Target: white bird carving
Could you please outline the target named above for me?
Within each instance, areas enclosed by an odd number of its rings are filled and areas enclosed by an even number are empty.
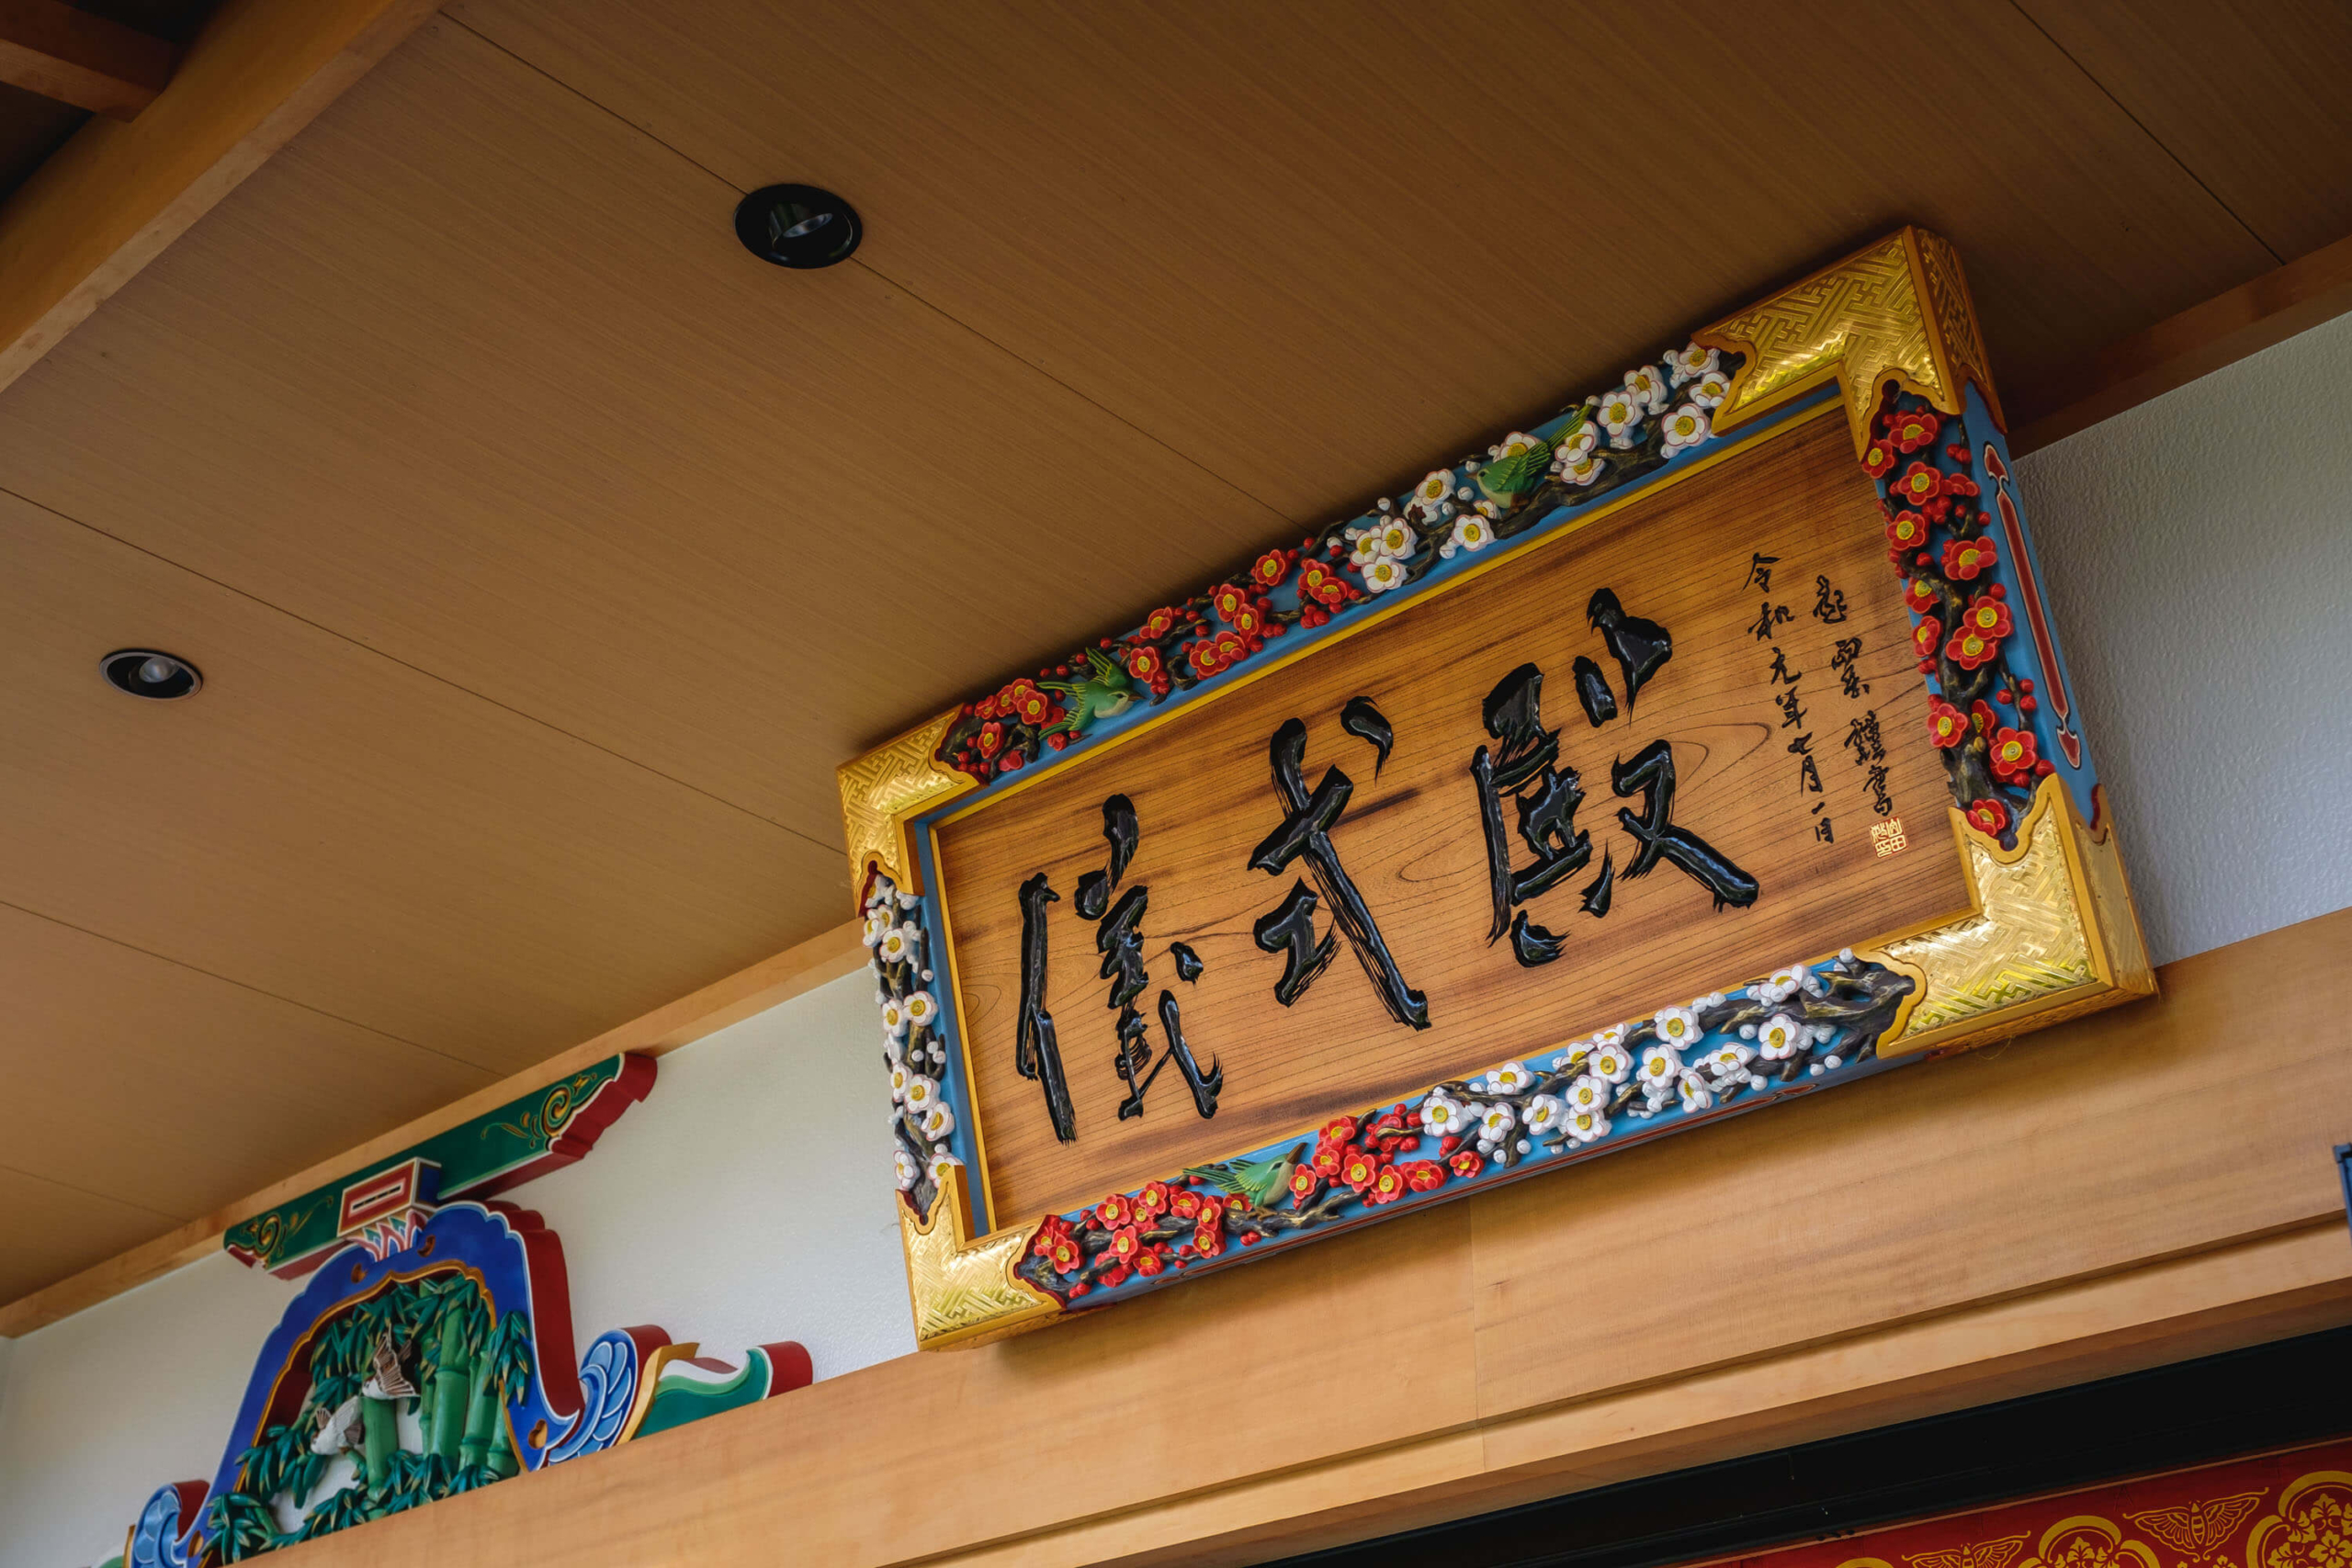
[[[364,1424],[360,1411],[361,1396],[356,1394],[331,1411],[322,1407],[318,1414],[317,1430],[311,1443],[311,1451],[329,1457],[360,1446],[364,1438]]]
[[[389,1329],[381,1329],[379,1334],[372,1354],[372,1373],[363,1385],[363,1395],[382,1400],[399,1400],[417,1397],[417,1390],[405,1377]]]

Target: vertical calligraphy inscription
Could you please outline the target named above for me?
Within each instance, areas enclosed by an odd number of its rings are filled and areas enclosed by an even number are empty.
[[[1882,857],[1865,833],[1817,834],[1807,761],[1837,812],[1876,822],[1871,768],[1897,803],[1937,800],[1942,779],[1900,597],[1856,588],[1885,580],[1885,525],[1840,424],[1822,419],[1316,650],[1298,662],[945,822],[936,840],[964,1032],[999,1220],[1069,1208],[1148,1178],[1272,1145],[1344,1110],[1470,1072],[1815,954],[1959,913],[1969,897],[1951,836],[1914,831],[1906,852]],[[1132,927],[1152,994],[1177,980],[1184,1036],[1224,1074],[1212,1122],[1166,1083],[1125,1121],[1114,994],[1133,982],[1098,942],[1098,924],[1133,887],[1148,888]],[[1509,933],[1489,944],[1498,912],[1487,829],[1469,762],[1482,746],[1502,769],[1522,716],[1498,682],[1530,664],[1547,678],[1525,716],[1564,734],[1559,760],[1536,762],[1498,803],[1528,922],[1566,944],[1556,961],[1522,964]],[[1037,874],[1065,897],[1045,914],[1048,999],[1079,1136],[1062,1143],[1022,1061],[1023,885]],[[1356,953],[1302,838],[1292,856],[1272,839],[1301,807],[1313,827],[1317,795],[1335,768],[1353,788],[1320,829],[1379,933],[1389,964]],[[1104,870],[1103,801],[1125,795],[1142,827],[1130,866],[1091,919],[1074,908],[1082,877]],[[1295,719],[1298,798],[1283,791],[1269,749]],[[1868,712],[1885,756],[1855,766],[1845,737]],[[1785,726],[1774,666],[1802,674],[1800,722]],[[1138,1005],[1159,1061],[1167,1032]],[[1790,611],[1757,636],[1760,604]],[[1279,874],[1250,863],[1271,842]]]

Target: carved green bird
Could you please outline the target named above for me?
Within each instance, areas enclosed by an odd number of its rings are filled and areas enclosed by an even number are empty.
[[[1537,437],[1533,445],[1522,451],[1497,458],[1482,466],[1474,478],[1477,486],[1487,500],[1507,508],[1539,487],[1547,476],[1553,460],[1555,444]]]
[[[1309,1145],[1301,1144],[1286,1154],[1262,1161],[1224,1161],[1204,1167],[1185,1168],[1184,1174],[1200,1179],[1256,1207],[1272,1208],[1288,1190],[1292,1176],[1309,1151]]]
[[[1043,733],[1067,732],[1074,738],[1084,734],[1096,719],[1116,717],[1133,705],[1138,694],[1135,683],[1125,670],[1101,649],[1085,649],[1090,673],[1083,681],[1042,680],[1035,683],[1042,689],[1067,696],[1065,716]]]

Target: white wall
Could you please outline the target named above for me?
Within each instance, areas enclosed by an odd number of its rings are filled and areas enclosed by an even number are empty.
[[[2352,751],[2352,315],[2312,331],[2021,460],[2017,470],[2089,738],[2122,833],[2128,870],[2154,958],[2162,963],[2352,905],[2352,820],[2333,799]]]
[[[2352,635],[2352,332],[2347,317],[2018,463],[2056,613],[2155,956],[2165,961],[2352,904],[2352,827],[2324,787],[2325,764],[2352,756],[2352,699],[2335,668]],[[665,1057],[654,1094],[610,1130],[589,1160],[516,1192],[564,1237],[579,1335],[648,1322],[720,1354],[786,1337],[808,1344],[822,1378],[912,1349],[896,1226],[870,979],[861,973]],[[0,1568],[74,1568],[109,1556],[148,1491],[167,1481],[210,1475],[254,1355],[294,1288],[215,1258],[16,1342],[0,1373]]]
[[[165,1483],[211,1476],[260,1346],[295,1288],[236,1264],[223,1254],[207,1259],[15,1341],[6,1383],[0,1386],[0,1562],[10,1568],[83,1568],[121,1551],[125,1532],[149,1494]]]
[[[914,1349],[899,1237],[872,977],[860,971],[664,1057],[653,1092],[606,1132],[587,1159],[507,1195],[541,1213],[563,1241],[579,1342],[608,1328],[651,1323],[731,1362],[747,1345],[797,1338],[825,1378]],[[148,1494],[169,1481],[211,1478],[261,1344],[300,1287],[237,1265],[222,1254],[0,1348],[0,1568],[84,1568],[114,1553]]]
[[[511,1193],[509,1200],[537,1210],[564,1240],[580,1342],[607,1328],[651,1323],[731,1362],[744,1346],[791,1338],[808,1348],[820,1379],[914,1350],[908,1292],[901,1257],[874,979],[864,970],[662,1058],[655,1090],[608,1130],[590,1157]]]

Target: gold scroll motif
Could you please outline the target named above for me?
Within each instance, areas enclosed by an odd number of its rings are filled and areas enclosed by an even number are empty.
[[[699,1342],[684,1342],[656,1347],[648,1353],[639,1370],[638,1386],[619,1435],[615,1440],[615,1446],[635,1438],[650,1411],[663,1372],[670,1361],[693,1359],[699,1354]]]
[[[1746,359],[1713,423],[1725,430],[1834,379],[1841,384],[1856,453],[1865,450],[1883,385],[1890,379],[1950,413],[1962,412],[1968,383],[1978,386],[1997,423],[2003,419],[1957,254],[1940,236],[1908,227],[1692,335],[1702,345],[1740,353]]]
[[[918,811],[976,786],[973,778],[934,761],[939,744],[961,709],[950,710],[838,768],[854,899],[863,900],[868,868],[878,868],[904,892],[922,891],[905,829],[905,820]]]
[[[1062,1304],[1013,1274],[1032,1234],[1028,1229],[1008,1229],[975,1242],[969,1238],[970,1214],[965,1168],[954,1165],[944,1169],[929,1215],[919,1221],[903,1201],[900,1205],[901,1226],[918,1348],[925,1350],[974,1346],[1040,1327],[1062,1313]]]
[[[2053,777],[2044,780],[2018,832],[2016,850],[2006,852],[1951,813],[1971,882],[1975,911],[1945,926],[1890,942],[1868,955],[1913,976],[1918,987],[1878,1049],[1882,1058],[1974,1045],[2153,992],[2155,984],[2136,921],[2131,913],[2110,819],[2095,835],[2082,822],[2064,786]]]

